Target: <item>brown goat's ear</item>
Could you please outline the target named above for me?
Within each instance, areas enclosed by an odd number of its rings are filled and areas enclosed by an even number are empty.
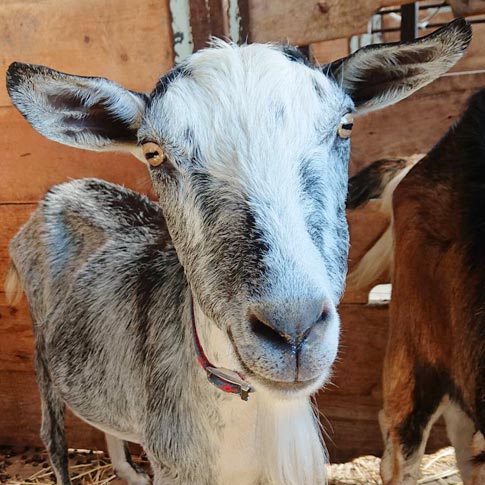
[[[471,41],[471,27],[463,18],[450,23],[431,34],[411,42],[401,43],[379,44],[363,47],[348,57],[320,67],[322,71],[333,78],[352,98],[359,113],[373,111],[398,102],[450,70],[462,56]]]
[[[34,128],[47,138],[70,146],[99,151],[130,151],[143,160],[143,156],[136,147],[137,133],[145,110],[146,95],[127,90],[113,82],[103,78],[75,76],[59,72],[46,67],[15,62],[8,69],[6,79],[8,92],[13,103]]]

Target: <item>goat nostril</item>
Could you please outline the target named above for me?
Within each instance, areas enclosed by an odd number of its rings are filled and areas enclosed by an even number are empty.
[[[268,323],[261,320],[255,315],[251,314],[249,317],[249,321],[251,329],[257,336],[271,342],[278,344],[288,344],[288,339],[278,331],[271,327]]]

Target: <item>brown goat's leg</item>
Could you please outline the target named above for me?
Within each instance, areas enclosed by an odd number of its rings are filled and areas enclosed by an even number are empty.
[[[476,427],[474,423],[464,411],[460,408],[458,404],[451,403],[444,412],[444,417],[449,438],[455,450],[458,468],[462,479],[465,485],[472,485],[473,468],[473,461],[472,442]],[[485,482],[476,482],[476,484]]]
[[[388,348],[384,364],[384,409],[379,416],[380,423],[385,445],[385,449],[381,465],[381,476],[384,485],[415,485],[419,477],[420,465],[425,449],[431,428],[448,404],[448,399],[444,400],[444,393],[436,376],[436,371],[433,367],[420,363],[412,358],[413,352],[406,347],[406,343],[401,341],[399,344]]]
[[[433,414],[419,423],[415,421],[413,424],[406,424],[410,421],[414,421],[414,417],[410,415],[403,425],[396,426],[388,424],[392,422],[382,409],[379,415],[379,420],[384,438],[385,448],[381,464],[381,477],[384,485],[415,485],[419,479],[421,463],[432,426],[441,415],[445,405],[440,405]],[[416,425],[419,429],[419,442],[414,441],[417,436]],[[411,440],[407,437],[414,433],[415,435]],[[406,429],[406,425],[415,429]]]

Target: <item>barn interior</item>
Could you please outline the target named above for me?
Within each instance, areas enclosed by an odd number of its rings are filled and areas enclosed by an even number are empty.
[[[450,72],[407,99],[391,107],[359,118],[353,131],[350,177],[377,159],[392,157],[415,157],[427,152],[457,119],[471,94],[485,85],[485,2],[477,0],[424,1],[392,0],[272,0],[82,0],[41,0],[3,0],[0,5],[0,72],[4,72],[13,60],[51,66],[63,72],[107,77],[135,91],[150,91],[160,76],[192,52],[205,47],[210,36],[231,38],[236,42],[282,42],[297,45],[312,61],[323,64],[348,55],[364,45],[414,39],[429,33],[453,19],[464,16],[472,23],[473,40],[466,54]],[[379,484],[378,468],[383,446],[377,416],[382,406],[381,374],[388,329],[388,305],[391,294],[389,275],[383,274],[365,289],[356,290],[348,286],[339,308],[342,324],[340,349],[332,380],[316,397],[330,458],[329,478],[333,484]],[[1,281],[8,271],[8,243],[32,212],[45,192],[54,184],[81,177],[98,177],[155,197],[145,167],[131,162],[130,155],[87,152],[52,143],[34,131],[13,107],[3,84],[0,89],[0,271]],[[32,360],[33,338],[30,317],[25,296],[18,306],[8,306],[0,284],[0,481],[18,485],[26,483],[51,484],[53,479],[39,435],[40,402]],[[102,451],[106,449],[103,434],[69,414],[67,425],[75,483],[119,483]],[[379,209],[379,201],[372,201],[363,208],[347,212],[351,236],[350,269],[380,237],[390,221]],[[443,424],[438,422],[431,435],[421,484],[461,484]],[[140,450],[135,448],[141,466],[145,462]]]

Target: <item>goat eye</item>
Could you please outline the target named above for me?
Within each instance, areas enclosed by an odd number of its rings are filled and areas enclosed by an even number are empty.
[[[160,146],[153,142],[149,142],[142,145],[142,149],[145,157],[149,165],[153,167],[157,167],[161,165],[165,160],[165,156]]]
[[[347,114],[343,116],[340,122],[338,129],[338,136],[343,139],[347,139],[350,138],[353,126],[353,116],[351,113],[347,113]]]

